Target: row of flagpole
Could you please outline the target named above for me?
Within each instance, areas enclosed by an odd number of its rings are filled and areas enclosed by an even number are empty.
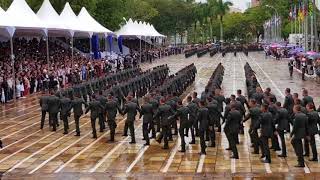
[[[305,51],[318,51],[319,44],[318,40],[317,23],[316,9],[315,0],[300,0],[296,3],[291,0],[289,17],[291,22],[291,34],[294,34],[297,42],[299,46],[304,48]]]

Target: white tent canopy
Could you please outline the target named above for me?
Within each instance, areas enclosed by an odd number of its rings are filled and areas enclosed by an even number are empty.
[[[0,7],[0,18],[1,16],[2,15],[6,12]]]
[[[32,33],[33,35],[36,34],[45,34],[46,32],[46,28],[40,19],[39,19],[28,5],[25,0],[13,0],[13,1],[9,8],[8,9],[0,19],[0,27],[5,28],[7,28],[8,31],[11,37],[12,37],[15,32],[17,29],[19,33],[28,34]]]
[[[71,31],[73,30],[68,29],[66,24],[63,23],[65,22],[61,20],[59,15],[55,10],[49,0],[44,0],[44,1],[40,9],[38,10],[37,15],[42,22],[43,22],[47,29],[49,34],[49,36],[71,36]]]
[[[153,25],[150,25],[149,23],[138,21],[140,22],[134,21],[133,22],[131,18],[130,18],[125,25],[121,27],[122,28],[115,33],[119,36],[128,36],[147,37],[166,37],[157,31],[156,30]]]
[[[106,35],[108,34],[112,34],[113,32],[108,29],[104,27],[93,18],[88,12],[85,7],[82,7],[82,8],[78,16],[78,18],[82,25],[86,26],[89,29],[91,29],[91,31],[98,34],[102,34]]]
[[[69,27],[66,28],[73,30],[74,34],[74,36],[79,37],[91,37],[93,33],[91,28],[86,27],[82,22],[80,22],[78,18],[73,11],[69,3],[67,2],[63,10],[60,15],[60,20]]]

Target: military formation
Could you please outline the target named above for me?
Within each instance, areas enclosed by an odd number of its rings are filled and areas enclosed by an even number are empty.
[[[109,142],[115,141],[115,133],[117,126],[116,118],[118,114],[125,116],[125,123],[122,136],[131,136],[131,143],[136,143],[135,134],[135,126],[137,118],[142,119],[142,131],[146,146],[150,144],[150,140],[154,139],[159,143],[163,142],[163,149],[169,149],[169,142],[173,140],[173,136],[180,134],[181,142],[181,152],[186,152],[186,144],[185,137],[191,135],[191,144],[196,144],[196,136],[200,139],[201,155],[206,154],[207,147],[216,147],[216,134],[223,131],[227,138],[229,146],[226,150],[230,150],[232,154],[231,158],[238,159],[239,155],[237,148],[240,138],[244,133],[244,125],[246,121],[250,120],[248,131],[250,137],[252,154],[261,154],[261,162],[266,163],[271,163],[271,150],[280,152],[279,157],[287,158],[286,134],[290,135],[290,140],[296,154],[298,161],[297,167],[304,167],[304,156],[310,157],[309,161],[318,161],[316,142],[315,137],[319,132],[320,118],[312,98],[308,94],[308,90],[303,89],[302,94],[303,96],[301,100],[298,93],[291,94],[289,87],[285,91],[285,99],[283,103],[279,102],[269,87],[263,90],[254,72],[248,63],[244,66],[248,98],[244,96],[240,89],[229,97],[223,95],[221,89],[224,73],[224,68],[220,62],[211,76],[203,92],[199,96],[196,91],[182,99],[187,89],[195,80],[197,70],[194,63],[169,76],[169,68],[165,65],[159,66],[144,72],[138,67],[119,72],[115,74],[88,82],[56,92],[51,92],[51,96],[41,96],[40,103],[42,112],[41,129],[43,129],[47,113],[49,116],[49,124],[54,132],[59,124],[59,119],[63,121],[64,134],[68,134],[69,126],[68,120],[73,112],[76,126],[76,136],[80,136],[79,122],[82,115],[90,112],[93,139],[97,137],[96,123],[101,133],[108,127],[110,134]]]

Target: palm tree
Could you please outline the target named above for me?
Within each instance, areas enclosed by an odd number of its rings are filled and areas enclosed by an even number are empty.
[[[212,41],[213,37],[213,22],[215,18],[216,20],[217,16],[217,0],[207,0],[208,8],[207,6],[209,13],[208,11],[209,18],[208,16],[209,21],[210,33],[210,37]]]
[[[230,9],[230,5],[231,6],[234,4],[228,1],[227,2],[223,2],[223,0],[218,0],[217,9],[217,13],[219,17],[220,23],[220,41],[223,41],[223,18]]]

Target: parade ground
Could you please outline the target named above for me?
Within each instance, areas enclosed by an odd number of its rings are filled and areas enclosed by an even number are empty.
[[[150,142],[151,146],[143,146],[142,121],[137,119],[135,123],[136,138],[137,144],[129,144],[130,136],[126,137],[122,136],[126,116],[117,115],[117,125],[115,143],[106,143],[110,133],[108,129],[102,133],[98,133],[98,139],[92,139],[89,113],[80,119],[81,136],[76,138],[73,116],[69,119],[70,127],[69,134],[63,135],[63,126],[58,127],[57,132],[50,132],[47,119],[44,130],[40,130],[40,124],[41,112],[39,104],[40,93],[18,100],[15,104],[11,102],[0,107],[0,134],[3,144],[3,149],[0,149],[0,178],[5,179],[21,179],[21,177],[28,179],[102,179],[119,178],[142,179],[189,179],[193,178],[226,179],[263,179],[267,178],[274,179],[320,179],[320,163],[305,160],[306,168],[295,168],[296,162],[296,156],[290,142],[289,134],[286,134],[288,158],[281,158],[277,156],[279,152],[271,151],[272,164],[261,163],[259,154],[251,154],[252,150],[248,132],[249,122],[245,123],[245,135],[239,135],[240,143],[237,147],[239,152],[239,159],[230,159],[230,151],[224,150],[229,146],[224,132],[216,133],[216,147],[207,147],[207,155],[199,155],[200,149],[199,138],[195,139],[197,144],[191,145],[187,143],[191,141],[191,135],[185,139],[187,144],[185,153],[179,153],[181,142],[177,135],[169,145],[169,150],[161,149],[162,145],[157,143],[154,138]],[[181,98],[185,100],[186,96],[195,91],[199,94],[203,92],[208,80],[217,66],[221,62],[225,68],[225,73],[222,86],[224,96],[228,97],[239,89],[243,91],[245,96],[247,91],[244,67],[246,61],[250,64],[256,75],[263,89],[269,87],[278,100],[283,103],[285,95],[285,89],[290,87],[292,93],[296,92],[300,94],[304,88],[309,91],[309,95],[314,97],[316,106],[320,104],[320,90],[319,85],[312,78],[302,82],[299,72],[294,71],[294,76],[290,78],[288,68],[288,63],[285,59],[278,61],[269,57],[266,60],[264,52],[253,52],[246,56],[240,51],[236,57],[230,52],[224,57],[219,53],[212,57],[206,55],[201,58],[194,56],[186,59],[183,55],[173,56],[157,60],[151,64],[147,63],[140,66],[145,70],[159,65],[168,64],[171,74],[194,62],[198,72],[195,82]],[[318,135],[315,142],[320,143]]]

